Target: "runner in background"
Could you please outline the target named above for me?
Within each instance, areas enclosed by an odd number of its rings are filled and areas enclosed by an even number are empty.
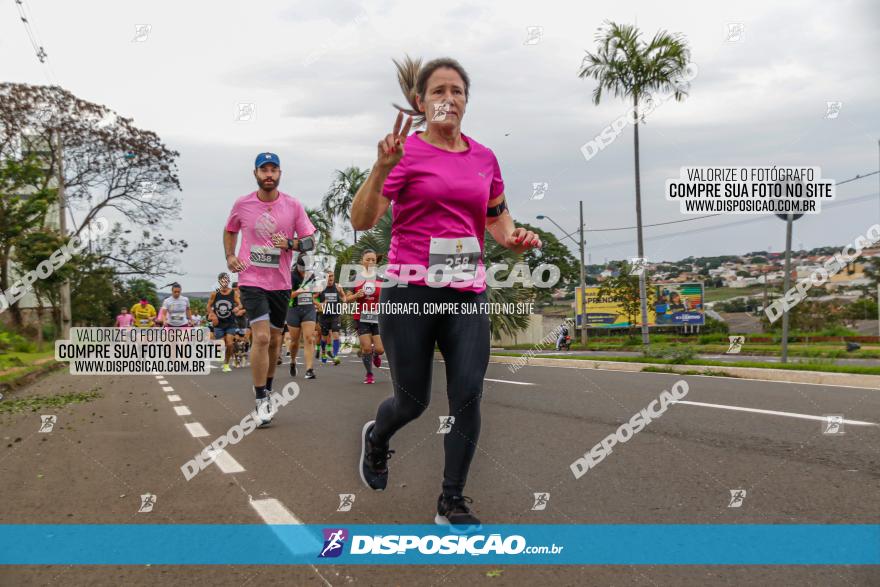
[[[290,295],[287,317],[290,339],[290,364],[289,371],[291,376],[297,376],[296,362],[300,341],[300,333],[303,337],[304,346],[304,361],[306,369],[305,379],[315,379],[314,366],[314,331],[316,319],[316,309],[311,288],[314,275],[305,276],[305,258],[301,255],[291,271],[291,277],[292,291]]]
[[[172,295],[164,300],[158,316],[156,322],[163,325],[164,328],[183,328],[192,326],[192,314],[188,298],[181,295],[181,285],[175,282],[171,286]]]
[[[377,368],[382,365],[381,356],[384,350],[379,331],[379,321],[378,306],[380,295],[380,287],[376,280],[377,274],[376,269],[377,257],[376,252],[371,249],[366,249],[362,252],[361,263],[363,268],[351,293],[345,296],[346,303],[353,301],[357,303],[353,318],[355,322],[360,343],[360,357],[364,365],[366,372],[364,384],[375,384],[375,378],[373,372],[373,365]]]
[[[207,302],[208,317],[213,327],[213,335],[216,340],[223,340],[225,347],[225,357],[222,372],[231,372],[230,361],[233,355],[234,345],[234,335],[236,327],[235,311],[243,311],[240,299],[239,292],[230,287],[230,277],[228,273],[223,272],[218,275],[219,288],[212,293]]]
[[[356,195],[351,208],[352,228],[361,232],[375,226],[391,205],[392,221],[387,277],[408,287],[385,288],[380,296],[383,303],[424,305],[429,303],[466,304],[478,312],[410,315],[382,313],[379,326],[386,337],[394,395],[380,404],[375,419],[363,425],[360,473],[363,483],[376,491],[386,488],[388,479],[389,442],[396,432],[423,413],[430,401],[435,346],[440,348],[445,364],[451,430],[443,436],[445,456],[442,491],[437,500],[435,523],[454,525],[458,531],[479,527],[480,522],[468,506],[473,501],[462,494],[480,434],[480,402],[490,351],[490,318],[479,310],[487,300],[483,260],[484,236],[487,230],[499,244],[519,254],[542,245],[537,235],[521,227],[517,228],[506,208],[503,179],[494,153],[460,131],[469,96],[470,78],[458,62],[447,57],[426,63],[408,58],[397,64],[399,83],[409,105],[398,113],[392,132],[378,142],[376,163]],[[427,130],[409,135],[413,117],[404,122],[403,112],[415,117],[416,127],[427,121]],[[422,268],[421,274],[407,271],[403,268]]]
[[[249,348],[250,344],[251,334],[250,327],[245,308],[242,306],[240,309],[232,310],[235,317],[236,329],[236,333],[240,336],[245,338]],[[232,287],[240,299],[240,291],[238,286],[238,282],[233,282]]]
[[[314,249],[313,227],[300,201],[278,190],[282,173],[278,156],[272,153],[260,153],[255,160],[253,173],[259,189],[237,199],[228,218],[223,235],[224,252],[229,270],[238,273],[242,303],[247,312],[252,332],[250,358],[253,386],[258,416],[263,426],[270,423],[275,414],[275,408],[270,399],[278,354],[291,286],[290,273],[293,251],[305,252]],[[235,248],[240,233],[241,239],[237,254]]]
[[[134,316],[129,312],[127,308],[121,308],[120,313],[116,318],[115,327],[124,328],[129,328],[133,326],[134,320]]]
[[[321,341],[321,354],[322,362],[327,363],[327,345],[331,345],[331,353],[329,357],[336,366],[340,364],[339,354],[340,348],[341,310],[340,305],[346,299],[345,292],[335,281],[335,275],[332,269],[328,269],[326,275],[326,287],[318,294],[318,302],[321,313],[319,320],[319,324],[323,337]]]
[[[156,311],[153,305],[149,303],[147,299],[143,296],[138,303],[132,306],[131,313],[134,319],[134,326],[138,328],[152,328],[155,324],[155,319],[157,315]]]

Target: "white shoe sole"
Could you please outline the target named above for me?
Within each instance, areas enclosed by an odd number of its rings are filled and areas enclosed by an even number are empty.
[[[361,438],[361,448],[358,471],[364,485],[369,489],[373,491],[383,491],[383,489],[374,489],[367,481],[363,473],[366,437],[368,428],[376,422],[373,420],[366,423],[362,429]]]

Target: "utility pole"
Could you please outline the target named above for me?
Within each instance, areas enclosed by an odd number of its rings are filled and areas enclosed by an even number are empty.
[[[581,343],[586,351],[588,339],[586,315],[586,291],[585,272],[584,255],[585,251],[584,234],[583,201],[579,201],[580,225],[580,278],[582,295],[581,298],[582,303],[579,311],[581,314]]]
[[[63,238],[67,238],[66,205],[63,169],[61,137],[57,131],[53,131],[50,137],[50,145],[54,152],[57,163],[57,184],[58,192],[59,224],[60,232]],[[60,338],[68,341],[72,320],[70,283],[68,279],[60,285],[60,306],[61,327]]]
[[[790,277],[791,267],[791,254],[792,234],[794,215],[790,213],[787,218],[786,239],[785,268],[783,291],[783,297],[787,293],[790,287],[791,275]],[[781,362],[787,364],[788,350],[789,318],[789,311],[785,310],[783,314],[782,351]]]

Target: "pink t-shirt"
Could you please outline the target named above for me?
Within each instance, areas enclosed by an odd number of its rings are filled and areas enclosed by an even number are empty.
[[[302,205],[297,199],[280,192],[278,198],[271,202],[262,202],[255,191],[236,200],[224,229],[230,232],[241,232],[241,241],[237,256],[245,266],[244,270],[238,274],[240,285],[257,287],[270,291],[291,289],[290,269],[293,255],[292,251],[274,247],[270,237],[275,233],[281,233],[287,238],[304,238],[316,232]]]
[[[464,152],[450,152],[430,144],[422,139],[417,132],[407,137],[404,156],[390,173],[383,186],[383,195],[392,201],[392,235],[389,253],[387,274],[411,285],[427,285],[425,278],[412,269],[394,267],[408,265],[429,267],[446,264],[452,271],[450,275],[466,265],[476,266],[476,271],[465,272],[465,277],[447,285],[461,291],[482,292],[485,288],[485,270],[482,259],[488,202],[504,192],[504,184],[496,157],[492,151],[462,133],[462,138],[470,147]]]
[[[133,315],[129,313],[117,315],[116,320],[116,325],[119,327],[131,327],[134,321]]]

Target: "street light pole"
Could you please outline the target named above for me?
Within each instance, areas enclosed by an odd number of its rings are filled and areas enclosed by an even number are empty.
[[[585,350],[587,350],[588,336],[587,332],[586,309],[586,291],[585,272],[584,253],[585,249],[584,234],[583,201],[579,201],[580,223],[580,241],[579,245],[580,251],[580,264],[581,300],[581,306],[578,310],[581,315],[581,343]]]
[[[548,220],[560,230],[565,236],[571,240],[578,246],[580,255],[580,273],[581,303],[576,310],[577,315],[581,316],[581,341],[585,348],[587,343],[586,320],[586,308],[585,275],[584,254],[585,250],[584,241],[583,204],[581,200],[580,205],[580,241],[576,240],[572,235],[567,232],[549,216],[540,214],[535,217],[540,220]]]

